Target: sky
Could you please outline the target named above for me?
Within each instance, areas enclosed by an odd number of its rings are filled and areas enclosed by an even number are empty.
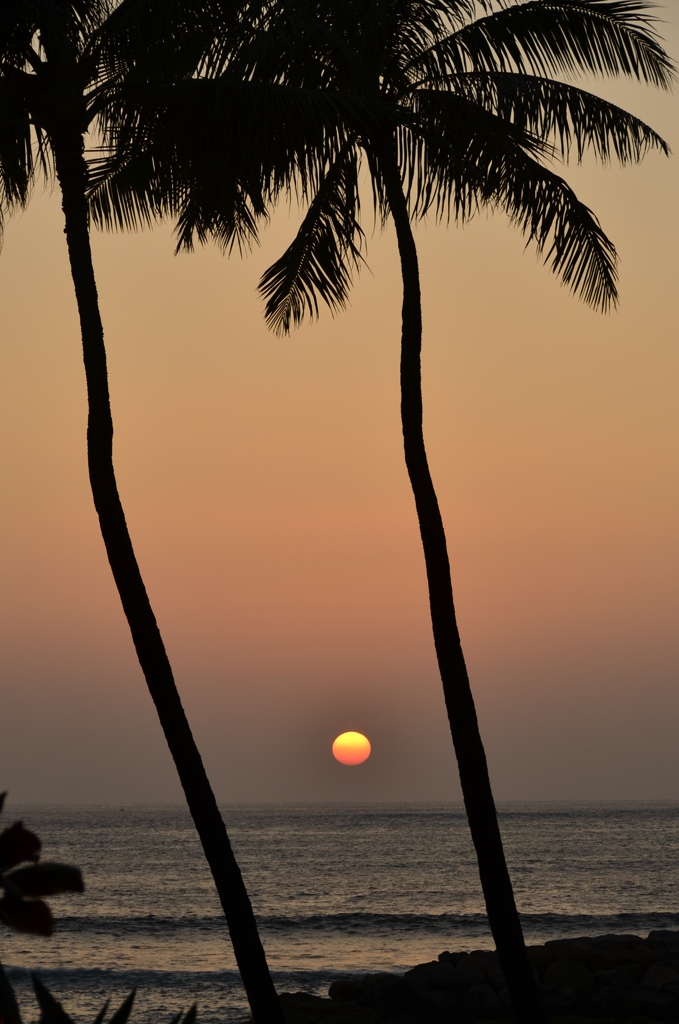
[[[94,235],[93,248],[109,355],[117,472],[130,530],[189,718],[220,802],[457,800],[461,797],[433,649],[417,523],[402,456],[398,386],[400,283],[394,232],[375,229],[365,203],[368,267],[356,281],[349,308],[280,340],[266,330],[255,284],[295,232],[299,212],[280,208],[249,259],[225,258],[212,246],[175,258],[170,225],[134,236]],[[460,628],[497,800],[679,800],[679,400],[678,262],[679,258],[679,163],[653,153],[634,168],[569,167],[564,174],[597,216],[620,252],[620,307],[607,317],[590,311],[562,288],[502,216],[480,216],[463,228],[428,223],[417,227],[423,292],[425,437],[446,526]],[[39,192],[26,212],[7,223],[0,265],[0,781],[16,803],[153,803],[181,801],[179,786],[136,660],[99,536],[86,473],[86,405],[79,335],[57,195]],[[679,151],[679,98],[628,85],[592,86],[648,121]],[[346,729],[367,734],[373,754],[362,766],[344,767],[331,758],[332,740]],[[679,58],[679,4],[660,11],[670,54]]]

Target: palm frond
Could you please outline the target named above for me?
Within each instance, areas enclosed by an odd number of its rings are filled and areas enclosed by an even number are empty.
[[[183,0],[121,0],[88,41],[87,59],[98,67],[100,81],[109,82],[135,75],[138,80],[173,82],[200,73],[207,56],[218,43],[232,49],[239,40],[238,31],[255,19],[252,1],[248,0],[193,0],[188,4]]]
[[[413,216],[421,218],[433,210],[437,219],[452,217],[462,221],[469,218],[478,207],[479,195],[483,195],[486,178],[504,158],[506,152],[518,151],[538,158],[553,155],[549,144],[525,129],[501,118],[462,96],[435,90],[419,89],[411,100],[411,122],[404,125],[397,135],[397,153],[406,192]]]
[[[414,174],[412,166],[416,162],[419,184],[414,206],[415,215],[422,216],[433,204],[437,217],[451,216],[460,221],[468,220],[482,205],[503,210],[535,246],[538,253],[564,284],[591,306],[605,311],[617,302],[617,259],[614,246],[604,233],[595,215],[582,203],[564,180],[538,161],[544,152],[542,144],[513,125],[485,112],[480,117],[477,107],[475,119],[460,98],[434,92],[425,97],[430,107],[427,113],[430,136],[413,141],[403,129],[400,141],[400,154],[404,177]]]
[[[124,161],[102,159],[92,164],[88,195],[90,214],[95,225],[106,230],[134,231],[150,227],[156,222],[172,218],[175,222],[176,250],[193,251],[195,238],[201,245],[213,240],[228,253],[236,246],[242,255],[257,239],[257,223],[267,215],[265,200],[261,194],[251,195],[237,181],[218,174],[188,178],[185,168],[157,160],[147,149],[137,154],[132,154]]]
[[[653,148],[669,155],[669,146],[650,126],[625,110],[591,93],[569,84],[536,76],[505,72],[469,72],[464,74],[449,75],[439,88],[447,88],[522,129],[555,145],[562,158],[568,159],[573,150],[579,162],[588,150],[605,163],[614,157],[622,164],[638,162]]]
[[[38,27],[35,10],[19,0],[8,0],[0,6],[0,71],[5,71],[10,68],[17,69],[22,69],[26,63],[25,52],[30,46]]]
[[[12,62],[15,67],[23,67],[26,55],[36,37],[41,51],[48,56],[52,63],[62,65],[79,57],[92,33],[103,23],[115,5],[115,0],[64,0],[60,3],[53,0],[32,0],[28,3],[17,0],[3,0],[0,16],[0,50],[2,61]]]
[[[411,67],[430,77],[467,71],[514,71],[542,76],[592,74],[606,76],[627,76],[668,90],[676,78],[676,68],[665,52],[655,31],[650,5],[640,0],[531,0],[507,6],[452,33],[445,40],[436,42],[413,61]]]
[[[345,307],[353,272],[362,262],[363,233],[358,222],[359,206],[357,156],[353,147],[347,147],[330,168],[317,190],[295,238],[283,255],[264,273],[258,289],[266,299],[265,315],[268,326],[280,334],[301,323],[306,314],[315,319],[319,312],[319,297],[333,312]]]
[[[176,222],[175,233],[177,238],[176,253],[181,250],[190,251],[194,250],[194,237],[202,246],[213,240],[225,253],[230,254],[235,246],[242,257],[258,240],[258,222],[267,218],[267,206],[261,195],[254,197],[236,183],[231,183],[215,189],[213,182],[204,186],[197,181],[186,189]]]
[[[605,312],[618,303],[617,280],[617,255],[614,245],[604,232],[595,214],[580,201],[567,183],[556,174],[527,157],[523,160],[507,160],[505,168],[498,168],[494,203],[505,211],[526,237],[528,243],[534,243],[538,254],[563,283],[589,306]]]
[[[159,178],[157,163],[147,150],[137,153],[128,153],[125,157],[115,154],[106,157],[92,158],[89,163],[88,198],[91,219],[97,228],[108,230],[135,231],[148,227],[171,213],[172,206]]]
[[[258,221],[266,216],[267,207],[282,191],[297,190],[301,199],[316,186],[346,140],[351,125],[372,132],[391,110],[385,103],[370,103],[359,98],[260,83],[244,83],[225,76],[217,80],[194,79],[167,85],[131,82],[110,93],[100,113],[105,154],[91,165],[89,201],[94,224],[111,229],[137,229],[169,216],[176,218],[177,248],[192,249],[195,238],[202,244],[211,238],[228,251],[235,245],[243,252],[256,238]]]
[[[36,168],[36,155],[29,113],[20,90],[17,87],[12,75],[0,73],[0,211],[10,215],[16,208],[23,208],[28,201],[34,183]],[[40,152],[38,147],[38,166],[41,167]]]

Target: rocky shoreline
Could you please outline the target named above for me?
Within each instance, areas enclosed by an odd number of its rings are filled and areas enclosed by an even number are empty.
[[[645,938],[630,934],[558,939],[527,947],[548,1017],[567,1018],[629,1019],[679,1022],[679,931],[653,931]],[[510,1006],[508,994],[496,952],[476,950],[469,952],[442,952],[436,960],[418,965],[402,974],[370,974],[337,979],[329,988],[329,1000],[298,993],[282,996],[286,1016],[292,1024],[310,1024],[331,1019],[337,1024],[450,1024],[508,1018]]]

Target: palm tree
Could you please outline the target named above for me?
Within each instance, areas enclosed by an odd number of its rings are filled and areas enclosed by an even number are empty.
[[[260,41],[258,73],[281,83],[333,92],[343,91],[388,106],[392,113],[374,132],[352,131],[334,160],[329,161],[294,242],[261,279],[267,322],[282,333],[308,315],[317,315],[319,297],[335,310],[344,305],[353,272],[362,262],[363,237],[359,221],[359,166],[364,156],[370,171],[375,209],[384,223],[391,216],[396,230],[403,284],[400,380],[402,425],[406,465],[413,492],[424,553],[434,641],[463,794],[491,929],[515,1010],[520,1020],[540,1020],[539,997],[526,951],[503,849],[485,756],[456,619],[444,526],[428,464],[422,428],[421,355],[422,324],[418,256],[411,223],[431,212],[438,219],[467,220],[480,206],[504,210],[566,285],[592,307],[605,310],[616,302],[616,252],[595,217],[551,166],[554,158],[582,157],[588,149],[605,163],[614,156],[622,163],[637,161],[652,147],[668,153],[667,145],[652,129],[627,112],[561,79],[584,73],[631,78],[668,89],[674,70],[658,39],[644,0],[534,0],[493,4],[492,0],[299,0],[294,6],[271,4],[270,56]]]
[[[0,217],[26,205],[37,179],[59,182],[68,252],[80,321],[88,400],[87,450],[91,487],[107,555],[139,659],[207,859],[215,881],[254,1018],[257,1024],[283,1024],[283,1017],[271,979],[250,901],[213,793],[177,691],[170,664],[134,552],[118,490],[113,463],[113,427],[107,377],[106,353],[90,245],[88,192],[93,165],[103,186],[101,162],[107,151],[94,146],[86,153],[85,137],[89,131],[110,142],[125,91],[124,63],[119,59],[112,69],[104,42],[117,6],[116,0],[3,0],[0,10]],[[242,203],[230,213],[235,233],[254,234],[256,218],[263,213],[262,198],[233,186]],[[109,215],[125,219],[126,195],[119,187],[113,198],[109,192]],[[158,213],[160,199],[156,193],[146,201],[146,219]]]
[[[103,332],[89,238],[89,221],[108,229],[135,229],[169,217],[175,221],[179,248],[213,237],[227,250],[251,245],[271,203],[294,183],[308,190],[316,185],[324,162],[334,159],[344,143],[346,120],[359,130],[373,130],[383,107],[344,96],[324,96],[312,91],[252,81],[237,56],[260,28],[263,8],[260,0],[3,0],[0,9],[0,232],[4,216],[26,206],[37,179],[59,183],[68,251],[80,322],[88,399],[88,464],[92,493],[109,562],[139,660],[217,888],[255,1024],[284,1024],[245,885],[177,690],[165,648],[135,556],[117,486],[113,462],[113,430]],[[228,74],[208,74],[215,59],[233,64]]]

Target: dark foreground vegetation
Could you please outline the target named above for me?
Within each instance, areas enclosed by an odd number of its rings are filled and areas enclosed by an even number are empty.
[[[44,898],[69,893],[83,893],[84,885],[80,869],[74,866],[40,860],[42,843],[35,833],[25,828],[22,821],[17,821],[0,833],[0,922],[17,931],[45,936],[51,935],[54,928],[54,920],[51,909]],[[40,1013],[39,1024],[74,1024],[73,1020],[35,974],[32,974],[33,988]],[[12,987],[0,962],[0,1024],[22,1024],[21,1013]],[[132,1011],[135,995],[134,989],[111,1015],[105,1024],[126,1024]],[[194,1024],[196,1016],[195,1003],[185,1015],[177,1014],[169,1024]],[[109,1010],[109,1001],[105,1001],[92,1024],[104,1024]],[[0,793],[0,814],[3,809],[6,793]]]

